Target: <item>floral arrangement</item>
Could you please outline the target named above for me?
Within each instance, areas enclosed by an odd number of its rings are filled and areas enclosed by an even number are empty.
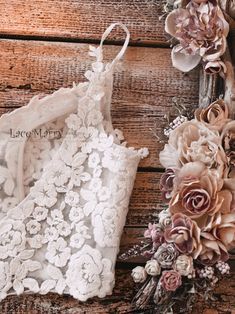
[[[230,249],[235,249],[235,120],[231,119],[234,111],[235,87],[233,70],[231,62],[228,56],[227,38],[232,20],[217,0],[206,0],[176,1],[168,0],[164,11],[168,13],[165,23],[165,29],[177,42],[172,51],[172,62],[175,67],[185,72],[189,71],[200,63],[203,65],[205,75],[219,73],[225,80],[225,89],[224,100],[220,99],[212,103],[206,109],[204,104],[194,112],[193,118],[185,115],[179,115],[163,132],[168,138],[168,142],[160,153],[160,162],[165,169],[160,181],[160,188],[165,206],[154,223],[149,223],[148,228],[145,232],[143,241],[122,255],[121,260],[140,254],[146,257],[145,265],[135,267],[132,271],[133,280],[141,286],[133,301],[134,309],[145,309],[147,305],[151,304],[153,311],[148,313],[173,313],[173,308],[177,308],[177,313],[190,313],[196,297],[212,298],[214,288],[217,282],[229,273],[230,267],[228,263]],[[234,2],[230,7],[228,2],[229,12],[234,14]]]
[[[143,284],[134,300],[135,307],[144,308],[152,297],[160,313],[168,313],[170,307],[179,301],[186,300],[184,312],[189,314],[195,295],[202,295],[209,298],[217,281],[229,273],[230,268],[227,262],[229,258],[229,250],[235,248],[235,201],[234,197],[235,189],[235,121],[229,118],[227,105],[222,100],[218,100],[205,109],[197,109],[193,119],[189,121],[186,117],[177,118],[165,132],[169,137],[168,142],[160,153],[160,162],[166,169],[160,180],[160,186],[163,201],[167,204],[166,208],[159,213],[157,222],[150,223],[144,234],[145,240],[139,247],[142,255],[147,257],[146,265],[135,267],[132,272],[133,281]],[[135,246],[134,253],[139,250]]]
[[[164,10],[168,12],[173,9],[168,15],[165,22],[165,31],[179,42],[172,48],[172,58],[173,66],[184,72],[188,72],[201,62],[203,63],[204,68],[207,73],[226,73],[226,67],[222,59],[227,47],[226,39],[230,28],[229,23],[231,20],[225,12],[223,12],[217,0],[202,0],[180,1],[170,1],[171,6],[169,8],[169,0]]]

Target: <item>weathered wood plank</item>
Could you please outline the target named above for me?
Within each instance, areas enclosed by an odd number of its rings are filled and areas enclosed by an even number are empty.
[[[0,34],[9,35],[18,35],[52,37],[77,40],[99,40],[106,27],[111,23],[119,21],[125,23],[131,32],[131,41],[134,43],[157,44],[167,44],[164,32],[163,21],[159,21],[159,18],[163,13],[164,0],[155,0],[134,0],[130,1],[126,0],[117,1],[113,0],[53,0],[44,1],[38,0],[33,1],[17,0],[8,1],[0,0],[0,6],[1,17],[0,22]],[[123,40],[124,35],[121,31],[114,32],[110,35],[109,39],[118,41]]]
[[[131,307],[131,301],[134,295],[137,291],[137,287],[133,282],[130,275],[132,270],[117,269],[116,274],[116,284],[112,296],[108,296],[103,299],[94,298],[84,303],[79,302],[68,296],[60,296],[56,294],[49,294],[44,296],[36,295],[12,296],[8,297],[0,303],[0,313],[3,314],[60,314],[89,314],[93,313],[106,314],[120,314],[149,313],[149,308],[145,311],[134,311]],[[217,300],[212,303],[198,302],[195,306],[193,314],[203,313],[201,314],[234,314],[235,308],[235,286],[227,284],[235,281],[235,273],[233,272],[229,277],[229,279],[221,281],[216,290],[216,294]],[[209,312],[209,310],[213,311],[215,312]]]
[[[166,123],[165,115],[175,115],[177,112],[174,106],[173,97],[177,98],[188,110],[192,110],[193,106],[197,106],[198,101],[199,79],[198,70],[193,71],[189,74],[184,74],[172,67],[170,56],[170,49],[157,48],[129,47],[123,61],[120,61],[115,73],[112,112],[114,126],[123,130],[130,146],[147,146],[150,150],[150,156],[141,163],[141,167],[159,167],[158,154],[162,147],[158,140],[156,135],[162,135],[162,131]],[[84,80],[84,71],[90,67],[91,59],[87,54],[88,50],[88,44],[60,43],[38,42],[32,41],[0,40],[0,65],[1,69],[0,84],[0,107],[11,107],[25,105],[34,94],[52,92],[62,86],[66,87],[71,86],[73,81],[80,82]],[[120,48],[115,46],[105,46],[105,58],[110,61]],[[142,134],[138,138],[137,134]]]

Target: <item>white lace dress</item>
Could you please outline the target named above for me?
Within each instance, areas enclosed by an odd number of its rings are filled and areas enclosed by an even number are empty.
[[[137,168],[140,158],[147,155],[147,149],[135,150],[121,145],[112,127],[110,112],[114,67],[125,51],[129,40],[129,33],[124,25],[119,24],[125,31],[127,35],[123,48],[112,62],[105,65],[102,61],[102,46],[104,40],[116,24],[112,24],[104,33],[99,48],[90,47],[90,54],[96,58],[91,70],[85,73],[87,82],[76,85],[69,89],[62,89],[43,99],[34,98],[29,105],[3,117],[0,121],[1,166],[0,171],[1,197],[3,203],[0,224],[0,300],[9,294],[29,292],[44,294],[49,292],[66,293],[82,301],[94,296],[102,297],[111,293],[114,285],[114,268],[121,235],[124,225]],[[9,129],[14,122],[14,134],[23,129],[30,132],[40,125],[43,131],[48,127],[61,131],[64,135],[43,141],[30,140],[9,136]],[[25,189],[28,184],[31,189]]]

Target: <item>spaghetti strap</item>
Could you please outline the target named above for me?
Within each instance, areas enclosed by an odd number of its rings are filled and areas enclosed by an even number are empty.
[[[101,55],[103,59],[103,44],[105,40],[109,35],[113,29],[117,26],[121,27],[125,32],[126,33],[126,37],[123,45],[121,49],[114,59],[113,60],[111,64],[112,65],[114,65],[117,61],[121,59],[125,52],[128,46],[130,38],[130,33],[126,26],[124,24],[120,23],[113,23],[106,29],[102,36],[100,44]]]

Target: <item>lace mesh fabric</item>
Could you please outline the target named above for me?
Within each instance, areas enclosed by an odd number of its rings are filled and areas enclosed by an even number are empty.
[[[112,62],[105,65],[102,61],[102,43],[117,24],[112,24],[104,33],[99,48],[90,47],[90,55],[96,58],[91,70],[85,73],[88,82],[75,85],[70,89],[62,89],[43,99],[34,98],[28,106],[6,116],[0,122],[2,154],[1,159],[1,197],[3,202],[8,198],[15,198],[16,206],[13,201],[5,207],[0,222],[0,299],[5,298],[8,294],[35,293],[45,294],[49,292],[66,293],[83,302],[94,296],[102,297],[111,293],[114,285],[114,268],[121,235],[124,225],[137,168],[140,158],[146,156],[146,149],[136,150],[120,145],[111,124],[110,109],[112,92],[113,72],[116,63],[125,52],[129,39],[129,33],[125,25],[119,24],[125,31],[127,35],[123,48]],[[9,139],[9,126],[14,120],[16,129],[25,129],[25,116],[30,122],[26,129],[29,131],[38,126],[56,128],[64,132],[64,136],[43,141]],[[24,187],[32,185],[29,190]]]

